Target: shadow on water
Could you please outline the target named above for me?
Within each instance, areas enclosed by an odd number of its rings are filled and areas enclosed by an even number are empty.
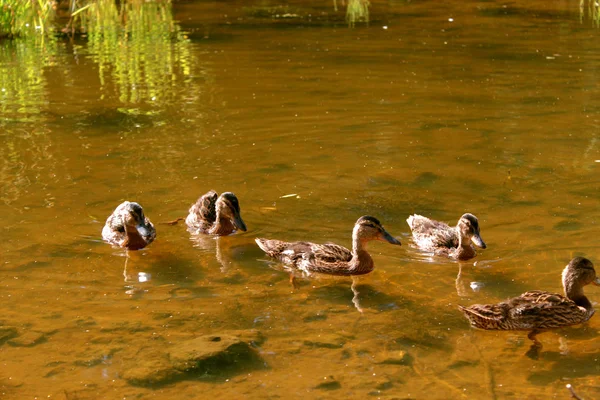
[[[352,284],[352,278],[349,278],[343,282],[321,285],[315,280],[311,281],[312,288],[308,287],[302,290],[306,290],[307,300],[312,301],[319,301],[323,300],[332,305],[351,305],[355,296],[363,310],[369,310],[383,312],[393,310],[400,308],[409,308],[415,305],[413,302],[407,299],[400,299],[396,296],[391,296],[383,292],[370,284],[358,284],[354,285],[355,294],[351,288]]]
[[[532,373],[526,379],[534,385],[547,385],[557,381],[563,381],[566,379],[572,379],[586,377],[596,377],[598,373],[596,367],[590,367],[593,365],[598,364],[599,358],[597,354],[576,354],[574,353],[566,354],[559,352],[543,351],[541,356],[546,363],[552,363],[549,365],[546,364],[543,368],[539,369]],[[596,331],[594,337],[598,336]],[[581,346],[576,347],[581,348]]]

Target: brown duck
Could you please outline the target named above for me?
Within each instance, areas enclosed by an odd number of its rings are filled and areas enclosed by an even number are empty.
[[[156,236],[156,231],[154,226],[144,214],[142,207],[136,202],[125,201],[119,205],[107,219],[102,231],[102,236],[104,240],[111,244],[131,250],[136,250],[144,248],[152,242]]]
[[[368,241],[375,240],[382,240],[398,246],[402,243],[390,235],[376,218],[369,216],[363,216],[356,221],[352,236],[352,251],[333,243],[317,244],[309,242],[288,242],[259,238],[255,239],[257,244],[266,254],[307,273],[316,272],[325,274],[346,276],[367,274],[375,268],[372,258],[365,248]]]
[[[237,197],[232,192],[224,192],[219,197],[216,191],[212,190],[199,198],[196,203],[191,206],[186,221],[188,229],[191,233],[198,233],[222,236],[231,234],[239,230],[246,231],[247,229],[245,224],[241,217],[239,203]]]
[[[468,307],[458,306],[473,327],[486,330],[529,330],[528,338],[533,341],[535,347],[541,347],[541,343],[536,339],[536,335],[548,330],[582,323],[588,321],[594,313],[593,305],[584,294],[583,287],[589,284],[600,285],[600,280],[597,276],[592,261],[582,257],[576,257],[569,262],[562,272],[562,280],[565,296],[559,294],[536,290],[527,292],[519,296],[497,304],[475,305]]]
[[[438,255],[441,255],[460,260],[466,260],[476,256],[476,252],[471,243],[472,242],[479,247],[485,249],[486,245],[480,235],[480,230],[478,220],[473,214],[467,213],[462,215],[455,227],[451,227],[445,223],[433,220],[416,214],[410,216],[407,220],[409,226],[410,226],[415,244],[422,249],[427,251],[431,251]]]

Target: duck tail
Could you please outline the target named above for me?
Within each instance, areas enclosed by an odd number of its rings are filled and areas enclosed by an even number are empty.
[[[267,239],[261,238],[255,238],[255,241],[256,243],[261,249],[262,250],[267,253],[268,252],[268,248],[266,243],[267,241]]]
[[[272,257],[278,257],[284,249],[284,242],[277,240],[273,240],[262,238],[256,238],[255,241],[260,248],[268,255]]]
[[[510,329],[507,324],[505,312],[501,305],[473,305],[469,307],[464,307],[459,305],[458,307],[469,321],[472,326],[479,329],[492,330]]]

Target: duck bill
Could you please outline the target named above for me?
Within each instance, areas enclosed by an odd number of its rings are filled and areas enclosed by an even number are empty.
[[[473,236],[472,235],[471,241],[477,246],[483,249],[484,249],[487,247],[485,243],[481,237],[477,234]]]
[[[245,232],[246,230],[247,232],[247,228],[244,222],[239,214],[236,214],[234,217],[233,221],[232,221],[234,225],[237,229]]]
[[[379,239],[383,241],[385,241],[391,244],[397,245],[401,245],[401,242],[397,239],[389,234],[387,231],[383,231],[380,236]]]

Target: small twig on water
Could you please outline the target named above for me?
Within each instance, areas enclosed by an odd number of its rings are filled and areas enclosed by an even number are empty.
[[[569,391],[571,395],[571,397],[577,400],[584,400],[578,395],[577,395],[573,388],[571,384],[566,384],[566,387]]]
[[[175,225],[180,221],[182,221],[186,219],[182,217],[180,217],[176,219],[171,221],[159,222],[162,224],[171,225]]]

